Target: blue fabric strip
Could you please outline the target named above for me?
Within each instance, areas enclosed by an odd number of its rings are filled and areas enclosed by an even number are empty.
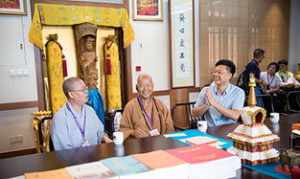
[[[278,165],[281,165],[277,162],[275,163],[266,164],[251,166],[252,165],[243,164],[242,166],[251,170],[253,170],[259,173],[260,173],[279,179],[290,179],[291,177],[291,176],[283,174],[284,173],[280,173],[275,170]]]
[[[103,126],[105,126],[105,119],[104,117],[105,113],[104,108],[104,104],[100,93],[97,88],[91,88],[89,89],[88,90],[88,105],[90,105],[95,111],[97,115],[101,122],[102,122]]]

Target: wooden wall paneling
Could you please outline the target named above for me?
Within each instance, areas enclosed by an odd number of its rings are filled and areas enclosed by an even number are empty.
[[[181,129],[185,129],[189,128],[189,123],[188,114],[185,108],[185,106],[178,106],[175,104],[181,103],[185,103],[189,102],[188,88],[179,88],[181,89],[171,90],[171,97],[170,95],[171,101],[171,111],[174,123],[174,126]]]
[[[290,1],[282,0],[271,0],[267,1],[255,0],[228,0],[212,1],[200,0],[200,10],[199,14],[200,18],[200,75],[201,85],[210,82],[211,77],[210,73],[216,61],[222,58],[232,59],[237,66],[237,73],[235,78],[243,71],[245,66],[253,56],[253,50],[256,48],[262,48],[266,50],[265,59],[261,65],[261,69],[265,70],[266,67],[273,59],[288,58],[289,11]]]
[[[209,82],[207,80],[209,77],[208,73],[209,71],[208,64],[207,62],[209,58],[210,40],[209,37],[210,30],[209,26],[210,16],[212,12],[210,11],[209,4],[206,0],[200,0],[199,14],[200,20],[200,36],[199,34],[200,39],[200,43],[199,47],[200,53],[200,58],[197,60],[200,60],[199,64],[200,74],[200,86],[205,84]]]
[[[174,126],[178,125],[174,123],[176,122],[175,120],[175,115],[174,110],[176,103],[176,91],[175,89],[171,89],[169,92],[170,96],[170,110],[172,117],[174,125]]]
[[[18,109],[31,108],[35,107],[39,107],[39,105],[38,101],[21,101],[23,102],[7,103],[1,103],[0,106],[0,111],[13,110]]]

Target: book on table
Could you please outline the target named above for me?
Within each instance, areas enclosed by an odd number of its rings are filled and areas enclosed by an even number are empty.
[[[174,149],[167,150],[170,154],[192,165],[189,168],[189,175],[190,179],[203,178],[207,177],[208,178],[228,178],[236,176],[236,171],[241,168],[241,160],[236,156],[226,151],[210,146],[206,144],[199,145],[195,145],[190,147],[185,147]],[[217,172],[211,172],[213,171],[219,171]]]
[[[117,175],[121,176],[122,175],[128,175],[140,173],[145,172],[149,170],[149,168],[131,156],[127,156],[123,157],[115,157],[102,160],[101,159],[101,163],[102,163],[114,173]]]
[[[192,129],[193,130],[187,130],[163,135],[167,138],[168,138],[192,145],[197,144],[202,144],[207,143],[218,148],[221,148],[226,150],[232,148],[233,144],[234,143],[230,140],[229,140],[211,135],[201,131]]]
[[[105,166],[99,161],[95,162],[94,162],[83,164],[67,167],[66,168],[66,169],[70,175],[76,179],[90,179],[94,178],[105,179],[118,179],[119,177],[113,173],[110,169]]]
[[[150,179],[155,178],[170,178],[171,175],[173,179],[188,179],[189,164],[174,156],[165,151],[161,150],[157,150],[159,151],[155,151],[141,154],[138,154],[132,156],[152,170],[147,171],[143,177],[143,179],[148,178]]]
[[[62,168],[63,169],[49,170],[50,171],[37,172],[25,173],[24,175],[26,179],[72,179],[72,176],[68,173],[66,169]]]

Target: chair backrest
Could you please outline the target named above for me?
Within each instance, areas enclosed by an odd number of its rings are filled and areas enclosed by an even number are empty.
[[[193,117],[191,111],[195,104],[194,100],[193,102],[177,103],[175,104],[175,108],[173,109],[176,109],[178,107],[183,107],[185,108],[185,112],[187,116],[189,123],[189,128],[192,129],[197,128],[197,121],[202,119],[200,118],[202,117]]]
[[[116,130],[116,129],[118,130],[120,126],[120,122],[121,118],[119,117],[122,117],[123,109],[118,109],[120,110],[117,110],[112,113],[106,113],[105,116],[105,131],[108,135],[108,136],[112,138],[113,134]],[[116,114],[120,115],[121,113],[121,116],[118,116],[118,121],[115,121]]]
[[[244,90],[247,95],[248,90],[248,86],[249,85],[245,84],[245,80],[246,76],[245,78],[245,72],[244,71],[240,73],[237,79],[236,86],[237,86]]]
[[[298,91],[291,91],[287,93],[287,104],[288,112],[300,112],[300,90]]]
[[[40,115],[38,116],[34,116],[33,120],[32,121],[33,128],[35,135],[35,140],[36,148],[37,152],[41,153],[42,152],[49,152],[54,149],[51,141],[50,132],[51,127],[52,117],[51,115]]]

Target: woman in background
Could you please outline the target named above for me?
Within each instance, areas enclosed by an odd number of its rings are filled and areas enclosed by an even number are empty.
[[[278,64],[274,62],[271,62],[267,67],[267,71],[263,72],[260,73],[260,78],[263,82],[263,86],[264,90],[266,93],[270,93],[277,92],[280,88],[280,81],[279,77],[274,74],[278,71]]]

